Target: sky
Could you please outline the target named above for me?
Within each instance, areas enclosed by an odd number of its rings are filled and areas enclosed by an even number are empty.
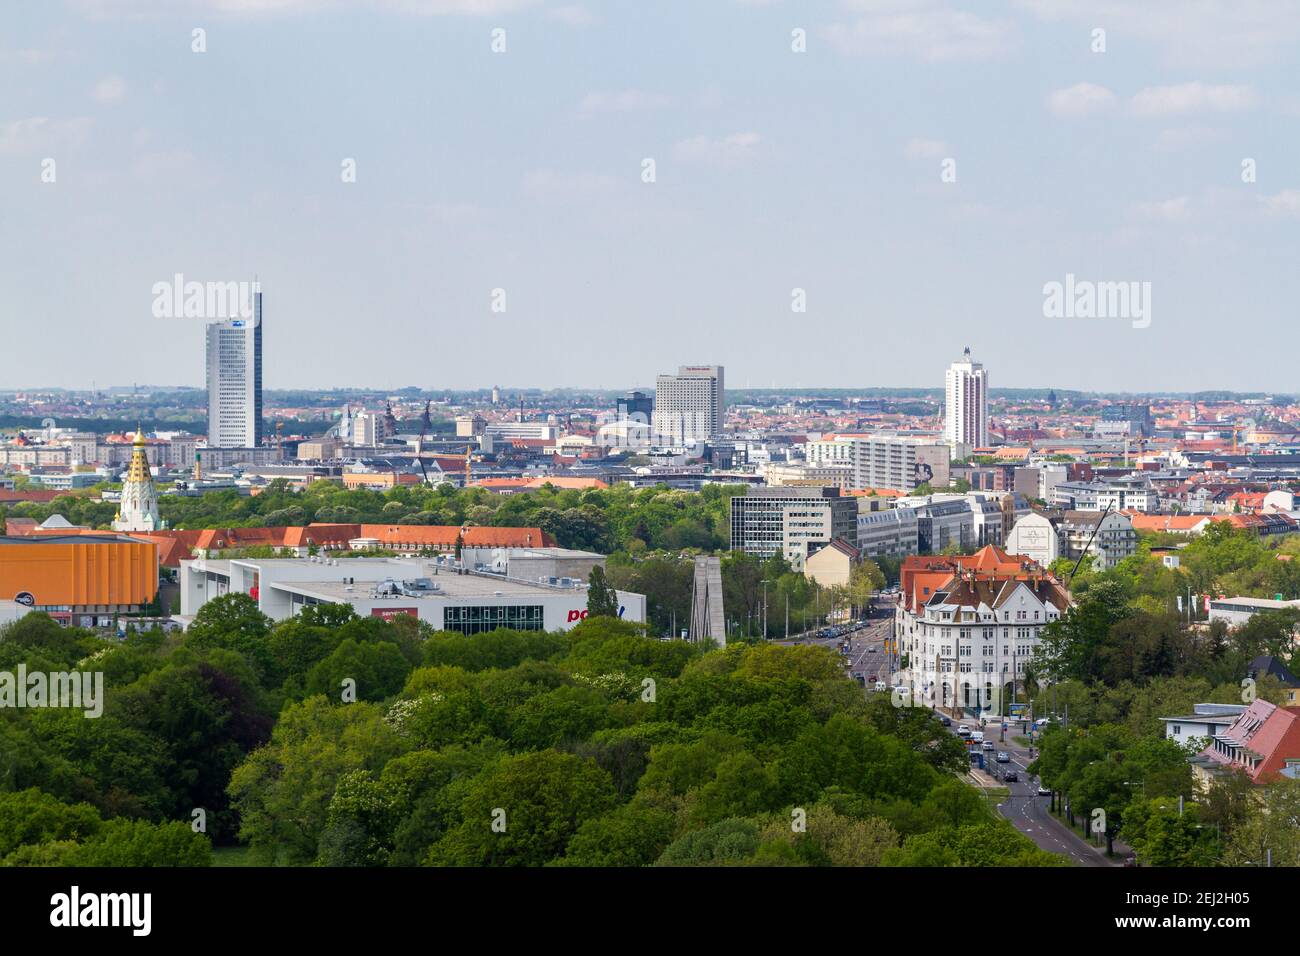
[[[1300,283],[1300,0],[642,0],[51,0],[9,4],[0,43],[0,388],[143,383],[203,386],[203,318],[157,317],[155,283],[261,280],[265,388],[638,387],[683,364],[724,364],[728,386],[941,386],[944,368],[968,345],[995,387],[1300,392],[1292,345]],[[1080,282],[1134,283],[1128,308],[1112,298],[1107,316],[1051,314],[1046,287]]]

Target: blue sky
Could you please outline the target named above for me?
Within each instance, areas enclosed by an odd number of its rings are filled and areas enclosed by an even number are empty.
[[[153,317],[151,287],[176,275],[220,283],[260,276],[265,297],[266,387],[642,386],[680,364],[724,364],[730,386],[934,386],[965,344],[989,367],[992,384],[1115,390],[1234,388],[1300,392],[1290,347],[1300,292],[1299,0],[1016,0],[967,4],[946,0],[667,0],[641,3],[587,0],[50,0],[9,10],[0,52],[0,328],[20,359],[1,364],[0,386],[203,383],[202,321]],[[1151,321],[1044,318],[1043,285],[1066,278],[1152,283]],[[207,53],[191,52],[193,29],[205,29]],[[794,288],[806,290],[807,312],[791,312]],[[495,288],[506,290],[506,312],[490,311]],[[343,160],[356,160],[356,182],[341,181]],[[794,29],[806,31],[806,53],[791,51]],[[642,182],[643,159],[655,160],[656,182]],[[490,49],[496,28],[505,29],[506,53]],[[46,159],[55,160],[55,182],[41,182]],[[1242,182],[1245,159],[1255,161],[1255,182]],[[1095,28],[1105,30],[1105,52],[1093,52]]]

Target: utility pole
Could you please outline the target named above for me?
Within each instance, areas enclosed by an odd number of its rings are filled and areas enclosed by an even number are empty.
[[[785,618],[785,637],[788,642],[790,635],[789,602],[789,595],[787,591],[786,599]]]

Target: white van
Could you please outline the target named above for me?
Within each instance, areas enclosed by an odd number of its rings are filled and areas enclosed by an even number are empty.
[[[970,733],[969,739],[974,742],[982,742],[984,739],[984,735],[983,731],[974,731]]]

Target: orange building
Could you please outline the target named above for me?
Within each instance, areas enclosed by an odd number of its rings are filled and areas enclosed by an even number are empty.
[[[158,557],[155,543],[107,533],[101,534],[18,536],[0,537],[0,596],[45,612],[62,623],[88,627],[104,623],[95,619],[137,611],[153,600],[158,590]]]

